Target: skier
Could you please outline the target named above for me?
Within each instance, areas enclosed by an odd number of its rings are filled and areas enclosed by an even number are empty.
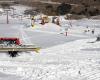
[[[31,26],[34,27],[34,15],[31,20]]]
[[[91,32],[92,32],[93,35],[94,33],[94,29],[93,28]]]
[[[78,74],[81,75],[81,71],[79,69]]]
[[[68,28],[65,28],[65,34],[67,37],[68,33]]]
[[[100,33],[97,37],[96,41],[100,41]]]

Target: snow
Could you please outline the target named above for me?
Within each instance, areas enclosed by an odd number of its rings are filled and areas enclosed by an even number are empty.
[[[47,23],[44,25],[38,24],[38,22],[36,22],[34,27],[30,27],[30,19],[24,16],[22,20],[19,15],[14,17],[9,16],[9,24],[6,24],[6,15],[2,15],[1,17],[0,15],[0,37],[17,37],[21,39],[22,44],[33,44],[41,47],[41,51],[40,49],[39,53],[33,52],[20,52],[18,57],[13,58],[9,57],[5,52],[1,52],[0,61],[0,80],[14,80],[12,79],[19,80],[100,80],[100,53],[100,42],[95,42],[96,38],[96,36],[100,34],[100,20],[83,19],[79,20],[65,20],[63,16],[61,16],[59,17],[62,24],[59,26],[50,22],[51,23]],[[19,9],[20,6],[14,6],[17,15],[22,14],[23,14],[23,11],[30,7],[27,7],[23,6],[22,9]],[[68,36],[65,35],[65,31],[61,31],[67,27],[68,29]],[[92,29],[95,29],[95,33],[93,35],[91,32]],[[84,30],[91,30],[88,32],[84,32]],[[71,24],[73,26],[70,26],[70,22]],[[93,42],[95,43],[90,43]],[[88,25],[88,29],[87,27]]]
[[[1,7],[0,10],[1,13],[4,12],[4,11]]]

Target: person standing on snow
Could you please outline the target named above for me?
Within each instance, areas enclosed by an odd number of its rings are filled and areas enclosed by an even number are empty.
[[[34,27],[34,15],[31,19],[31,26]]]
[[[100,41],[100,33],[97,37],[96,41]]]
[[[91,32],[93,33],[91,34],[94,34],[95,30],[93,28]]]
[[[65,28],[65,35],[68,36],[68,28]]]

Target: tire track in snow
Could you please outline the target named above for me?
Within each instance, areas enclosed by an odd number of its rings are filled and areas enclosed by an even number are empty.
[[[20,30],[21,37],[23,42],[25,43],[23,44],[32,44],[31,40],[30,39],[24,31],[22,27],[18,30]]]

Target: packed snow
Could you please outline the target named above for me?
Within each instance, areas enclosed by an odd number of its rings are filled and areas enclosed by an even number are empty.
[[[14,6],[16,14],[16,15],[12,17],[10,13],[9,16],[9,24],[6,24],[6,12],[5,14],[3,13],[0,17],[0,37],[17,37],[21,39],[22,44],[33,44],[38,46],[42,48],[41,49],[39,52],[40,53],[32,52],[20,52],[18,57],[12,58],[4,52],[1,52],[0,61],[0,80],[14,80],[12,79],[19,80],[100,80],[100,42],[98,41],[96,41],[96,37],[100,34],[100,20],[85,19],[77,20],[66,20],[65,21],[64,16],[60,16],[60,26],[50,22],[43,25],[39,24],[39,22],[36,22],[34,27],[31,27],[31,23],[30,16],[27,16],[23,15],[23,11],[27,9],[29,9],[29,7],[19,5],[15,5],[17,6]],[[94,35],[92,32],[93,28],[94,30]],[[66,34],[66,27],[67,29],[67,37]],[[19,7],[21,6],[22,8]],[[19,15],[21,14],[22,16]],[[51,20],[51,15],[50,18]]]

